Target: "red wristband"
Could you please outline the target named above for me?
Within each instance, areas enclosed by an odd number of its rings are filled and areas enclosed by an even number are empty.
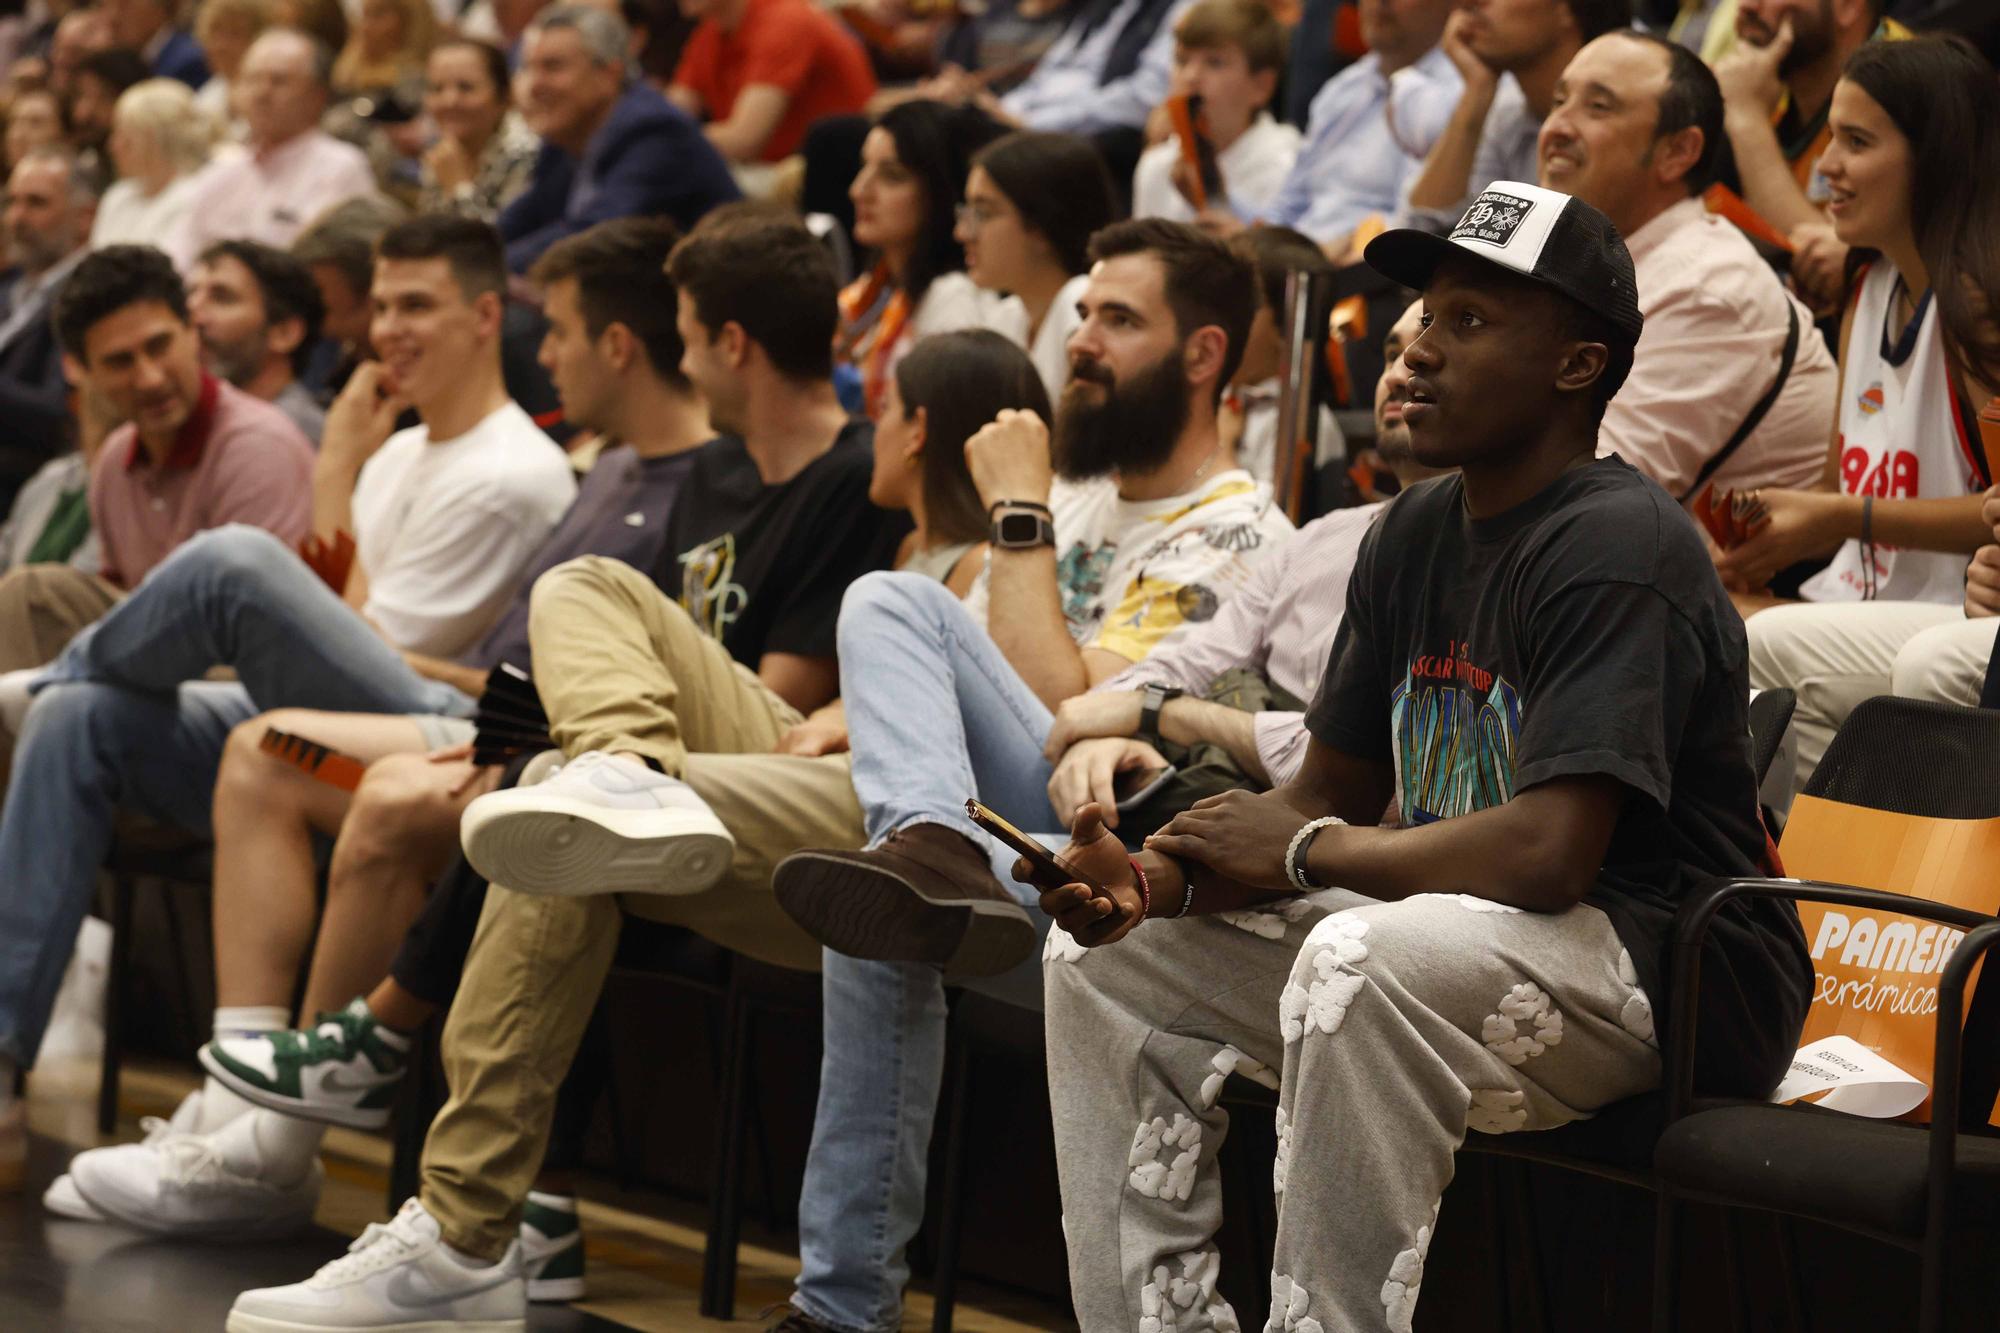
[[[1142,898],[1142,920],[1150,916],[1150,891],[1148,879],[1143,869],[1135,857],[1127,857],[1137,880]]]

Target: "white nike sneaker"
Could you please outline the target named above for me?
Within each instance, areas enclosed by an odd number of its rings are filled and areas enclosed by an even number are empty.
[[[144,1136],[141,1143],[146,1146],[156,1146],[170,1136],[193,1134],[200,1121],[202,1104],[202,1090],[196,1089],[185,1097],[170,1118],[144,1117],[139,1122]],[[44,1192],[42,1200],[46,1210],[56,1216],[72,1220],[104,1222],[110,1220],[82,1196],[70,1174],[66,1172],[57,1177]]]
[[[155,1144],[130,1144],[89,1150],[72,1159],[70,1175],[81,1198],[108,1218],[152,1233],[194,1238],[262,1237],[300,1229],[311,1222],[325,1174],[316,1160],[298,1184],[279,1185],[234,1171],[219,1158],[209,1137],[171,1136]]]
[[[391,1330],[402,1333],[523,1333],[527,1304],[518,1242],[494,1265],[478,1267],[461,1260],[442,1242],[438,1225],[417,1199],[411,1198],[388,1224],[371,1224],[340,1259],[333,1260],[304,1282],[285,1287],[245,1291],[235,1300],[226,1325],[227,1333],[346,1333],[350,1330]]]
[[[706,801],[682,781],[655,772],[635,760],[593,751],[561,766],[541,784],[488,793],[469,804],[461,822],[462,847],[470,864],[492,882],[520,892],[551,897],[633,892],[684,895],[709,889],[728,869],[734,853],[734,839]]]

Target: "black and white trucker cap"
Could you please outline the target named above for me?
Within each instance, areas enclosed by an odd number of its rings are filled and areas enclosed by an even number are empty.
[[[1636,343],[1644,322],[1637,303],[1634,264],[1618,231],[1603,213],[1576,197],[1521,182],[1496,181],[1480,193],[1447,238],[1412,228],[1385,231],[1365,247],[1364,258],[1371,267],[1400,284],[1420,290],[1427,285],[1439,262],[1456,251],[1475,256],[1562,293],[1603,317]]]

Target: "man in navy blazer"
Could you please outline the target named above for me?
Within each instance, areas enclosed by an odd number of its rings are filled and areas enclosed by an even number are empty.
[[[199,44],[188,30],[174,26],[172,0],[105,0],[103,7],[108,15],[114,45],[139,51],[155,76],[173,78],[198,89],[211,74]]]
[[[86,252],[97,201],[94,186],[69,149],[52,146],[29,151],[16,166],[8,183],[6,208],[0,216],[0,230],[16,266],[0,274],[0,422],[0,512],[9,506],[22,483],[45,462],[63,450],[68,440],[68,388],[49,312],[58,288]]]
[[[687,230],[713,206],[740,197],[733,177],[696,122],[647,85],[627,79],[627,28],[617,16],[601,10],[571,5],[543,12],[525,32],[517,82],[524,120],[544,141],[528,189],[503,211],[498,221],[511,271],[522,274],[555,242],[613,218],[636,215],[667,215]]]

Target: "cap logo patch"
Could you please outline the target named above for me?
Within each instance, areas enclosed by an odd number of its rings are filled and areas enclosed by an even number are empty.
[[[1534,201],[1495,190],[1488,190],[1480,195],[1451,234],[1451,240],[1470,239],[1505,249],[1535,206]]]

